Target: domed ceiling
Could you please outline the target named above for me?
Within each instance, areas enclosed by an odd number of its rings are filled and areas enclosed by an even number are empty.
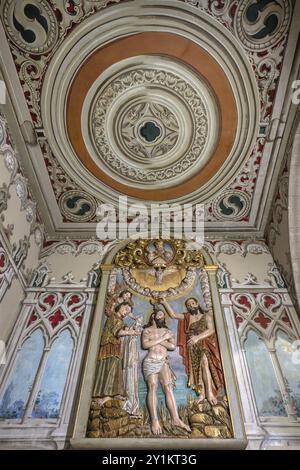
[[[28,174],[47,212],[48,233],[94,233],[98,203],[118,203],[119,196],[127,194],[129,202],[205,203],[207,228],[213,231],[257,231],[260,227],[257,208],[269,186],[268,173],[274,170],[274,148],[270,143],[274,109],[281,81],[283,94],[287,85],[280,76],[289,36],[293,5],[290,1],[221,0],[215,1],[180,0],[83,1],[7,0],[2,2],[1,15],[11,56],[6,60],[6,71],[10,74],[12,86],[17,77],[12,78],[12,66],[16,69],[26,110],[22,109],[21,129],[26,140],[29,160]],[[24,131],[30,121],[34,129],[34,139],[30,140]],[[15,93],[17,108],[22,106]]]

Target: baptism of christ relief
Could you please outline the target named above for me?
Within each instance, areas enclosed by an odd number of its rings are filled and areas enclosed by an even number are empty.
[[[201,254],[197,252],[185,252],[182,241],[173,242],[160,240],[148,241],[139,240],[130,244],[117,255],[109,280],[95,378],[87,431],[87,437],[102,438],[130,437],[135,438],[212,438],[227,439],[233,437],[233,433],[222,364],[214,320],[208,277]]]

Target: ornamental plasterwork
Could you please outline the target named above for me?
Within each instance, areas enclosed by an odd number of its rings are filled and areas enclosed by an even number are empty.
[[[234,203],[230,205],[222,195],[207,207],[208,221],[220,220],[220,211],[222,220],[243,220],[248,221],[251,208],[251,203],[256,184],[258,171],[263,161],[265,143],[271,121],[275,95],[278,83],[284,52],[292,11],[292,6],[289,0],[272,1],[265,5],[261,2],[257,1],[250,2],[246,0],[241,1],[233,0],[225,0],[221,3],[216,1],[211,2],[204,0],[183,0],[188,3],[210,14],[235,34],[241,43],[252,65],[256,78],[261,99],[261,111],[260,124],[263,134],[257,138],[256,144],[251,155],[240,173],[231,185],[229,192],[238,192],[243,189],[245,196],[237,195]],[[270,21],[273,26],[268,29],[265,25],[265,21]],[[249,200],[249,204],[245,203],[245,199]]]
[[[124,249],[121,249],[118,253],[114,261],[114,264],[119,267],[129,267],[134,269],[139,268],[148,268],[160,266],[166,267],[170,265],[175,265],[181,268],[186,268],[191,267],[200,268],[204,266],[204,259],[202,253],[197,250],[189,250],[184,240],[179,240],[179,239],[166,242],[160,239],[148,240],[140,239],[138,240],[129,242]]]
[[[44,157],[48,172],[48,174],[62,214],[65,221],[69,221],[76,222],[85,220],[94,221],[97,207],[100,202],[85,192],[78,190],[78,186],[64,171],[58,163],[46,141],[41,144],[41,149]]]
[[[266,5],[258,1],[249,2],[245,1],[227,0],[220,2],[204,0],[185,0],[184,2],[192,8],[203,11],[219,22],[235,35],[252,65],[261,99],[261,113],[260,118],[262,135],[258,136],[255,148],[234,182],[227,186],[227,193],[222,198],[222,193],[210,203],[206,204],[207,220],[217,223],[229,221],[240,221],[248,223],[254,191],[255,191],[258,171],[262,163],[267,165],[269,156],[264,154],[265,138],[269,132],[276,92],[280,74],[292,11],[291,1],[285,0],[270,2]],[[3,3],[1,15],[34,125],[43,131],[43,124],[40,111],[40,96],[45,73],[54,53],[73,29],[86,18],[92,16],[100,10],[111,4],[124,2],[118,0],[104,1],[90,1],[80,2],[76,0],[65,2],[57,0],[51,4],[43,0],[19,3],[15,0],[9,0]],[[81,219],[70,212],[66,211],[63,220],[77,222]],[[93,209],[84,214],[86,221],[93,220]],[[62,179],[70,181],[70,177],[62,170]],[[272,27],[264,28],[267,19],[271,19]],[[38,14],[43,18],[42,22],[35,21]],[[230,193],[236,193],[234,200],[230,200]],[[28,29],[30,37],[21,32]],[[7,161],[10,166],[12,161],[7,156]],[[30,13],[35,20],[30,22]],[[46,168],[51,172],[51,163]]]
[[[248,273],[243,279],[238,281],[232,277],[228,270],[225,262],[219,260],[219,254],[233,255],[237,254],[244,258],[248,255],[260,255],[267,254],[271,256],[269,248],[263,240],[249,240],[235,240],[237,241],[230,240],[214,241],[206,240],[204,244],[204,248],[212,257],[219,268],[217,273],[218,285],[220,289],[234,288],[251,289],[255,286],[260,289],[280,288],[285,289],[285,284],[276,265],[272,263],[269,263],[270,268],[267,274],[270,277],[262,282],[257,280],[256,276],[252,273]]]
[[[158,300],[161,298],[177,297],[193,287],[197,276],[199,275],[204,286],[208,286],[207,274],[204,268],[204,258],[202,252],[198,250],[189,250],[184,240],[169,240],[155,239],[153,240],[138,240],[130,242],[122,249],[118,252],[114,260],[114,267],[113,278],[115,278],[118,272],[122,274],[124,281],[128,288],[142,296]],[[210,306],[210,300],[205,288],[203,286],[203,295]],[[176,279],[175,285],[173,280]]]
[[[257,292],[259,293],[235,293],[231,294],[231,300],[236,324],[242,344],[247,337],[248,331],[252,329],[258,332],[259,336],[273,343],[276,339],[276,331],[279,329],[285,332],[293,341],[297,339],[297,331],[295,327],[292,318],[289,313],[289,309],[286,307],[284,298],[281,294],[268,292],[268,293]]]
[[[189,78],[190,72],[184,70],[179,74],[183,67],[177,63],[178,73],[169,71],[170,66],[169,61],[155,57],[151,61],[147,57],[147,62],[154,63],[146,67],[135,67],[113,77],[109,83],[100,89],[91,109],[91,132],[97,151],[97,157],[113,172],[116,178],[134,185],[138,183],[167,185],[172,184],[174,178],[183,178],[188,174],[193,174],[201,162],[206,159],[203,153],[210,139],[209,147],[213,148],[218,135],[216,106],[212,99],[208,99],[209,93],[203,93],[205,84],[196,79],[196,86],[191,85]],[[157,131],[157,138],[148,142],[142,135],[143,129],[151,123]],[[89,108],[89,103],[85,106]]]
[[[99,254],[103,256],[111,249],[117,245],[118,241],[107,242],[91,239],[86,241],[78,240],[79,241],[72,240],[54,241],[52,242],[48,241],[42,250],[40,257],[43,258],[55,253],[64,254],[71,254],[77,256],[81,254]],[[206,240],[203,248],[217,261],[217,257],[221,252],[228,255],[239,254],[244,258],[249,254],[271,254],[264,241],[257,240],[235,241],[212,241]],[[137,259],[133,262],[137,264],[145,263],[144,259],[138,258],[140,251],[138,250],[139,244],[144,245],[149,242],[146,240],[133,241],[128,252],[128,248],[123,251],[121,250],[118,256],[119,262],[124,266],[129,266],[133,261],[133,252],[137,248]],[[190,254],[188,258],[185,258],[184,251],[179,250],[179,254],[182,253],[178,260],[181,263],[185,264],[189,263],[203,265],[204,261],[195,259],[193,262]],[[192,254],[194,250],[186,246],[184,240],[176,240],[177,248],[181,246],[183,250],[187,249]],[[275,265],[269,269],[275,270]]]
[[[257,240],[253,240],[239,241],[226,240],[218,241],[205,241],[205,247],[209,253],[213,254],[217,257],[221,252],[228,255],[239,254],[244,257],[248,254],[255,254],[259,255],[264,253],[266,254],[270,254],[268,247],[263,240]]]
[[[39,127],[42,123],[40,113],[40,95],[43,77],[49,62],[55,51],[67,36],[71,28],[89,16],[111,4],[118,3],[122,0],[99,0],[85,1],[73,0],[69,1],[55,0],[52,5],[46,0],[23,1],[15,0],[8,0],[3,3],[1,14],[6,31],[13,47],[17,67],[22,78],[24,91],[26,95],[34,124]],[[29,31],[29,36],[24,32],[27,27]],[[39,15],[42,21],[38,21]]]
[[[251,199],[246,191],[239,190],[235,190],[231,189],[223,193],[214,201],[212,205],[214,217],[220,220],[227,220],[233,218],[236,220],[243,220],[248,214],[250,210],[251,206]]]
[[[291,132],[291,137],[288,144],[284,161],[285,165],[282,169],[280,176],[279,174],[278,185],[276,195],[273,206],[268,228],[267,233],[268,240],[271,246],[273,246],[276,244],[276,240],[280,235],[281,224],[284,212],[288,211],[288,196],[289,174],[289,168],[286,163],[290,161],[291,154],[293,147],[294,136]]]
[[[34,233],[36,230],[40,232],[38,245],[43,237],[43,227],[40,222],[36,207],[36,202],[33,200],[31,192],[29,188],[27,179],[23,175],[22,169],[20,167],[15,149],[14,144],[10,135],[5,118],[0,113],[0,133],[3,137],[0,144],[0,158],[3,158],[5,166],[10,174],[10,180],[8,185],[3,189],[2,187],[2,195],[4,190],[6,194],[6,201],[10,196],[10,192],[13,186],[16,194],[20,201],[20,210],[25,212],[27,221],[30,225],[30,233]]]
[[[58,199],[67,191],[76,189],[76,184],[71,179],[64,171],[58,163],[56,159],[52,153],[49,143],[45,142],[41,144],[41,148],[45,162],[48,172],[49,177],[57,199]]]
[[[253,66],[258,82],[262,100],[262,109],[267,109],[271,105],[273,93],[268,90],[275,89],[277,79],[280,74],[278,69],[278,65],[282,60],[284,45],[288,31],[289,23],[291,19],[292,8],[290,0],[270,1],[264,8],[263,2],[256,1],[250,2],[246,0],[225,0],[221,3],[216,1],[211,2],[207,0],[183,0],[188,3],[212,15],[215,19],[219,21],[239,38]],[[270,29],[264,27],[264,21],[268,19],[274,20],[274,16],[278,22],[278,26]],[[254,19],[252,23],[246,19],[247,10],[254,10]],[[263,50],[263,54],[259,52]]]
[[[160,290],[151,289],[140,284],[139,283],[131,272],[131,270],[123,267],[122,272],[123,276],[126,286],[143,296],[147,297],[151,297],[154,299],[166,298],[174,296],[178,296],[185,291],[193,286],[197,273],[195,268],[188,268],[184,277],[181,282],[178,286],[169,288],[163,292]]]
[[[46,74],[49,85],[48,90],[53,88],[52,99],[48,94],[46,89],[42,97],[45,119],[47,123],[47,132],[51,139],[54,152],[62,167],[78,184],[103,202],[109,200],[115,204],[120,193],[112,187],[108,188],[104,185],[99,185],[99,180],[94,174],[86,173],[86,168],[82,166],[69,142],[63,122],[65,113],[63,100],[59,99],[59,96],[65,96],[69,88],[69,82],[68,71],[77,68],[80,64],[80,57],[71,50],[68,56],[60,56],[59,60],[50,64]],[[194,201],[200,202],[198,198],[208,198],[211,192],[216,192],[216,187],[225,185],[225,178],[229,178],[233,171],[234,162],[240,165],[252,147],[258,123],[257,118],[258,98],[255,88],[254,78],[251,74],[251,70],[248,63],[239,49],[234,59],[238,76],[233,80],[229,65],[233,60],[230,56],[226,62],[220,51],[218,56],[225,68],[231,86],[236,92],[239,117],[237,125],[238,129],[230,162],[219,172],[214,174],[208,184],[208,193],[206,186],[197,187],[192,196]],[[89,106],[84,106],[81,118],[83,136],[88,153],[102,172],[99,157],[93,149],[92,141],[89,145],[89,135],[86,116],[89,110]],[[91,41],[86,36],[84,43],[80,40],[83,49],[81,57],[86,57],[93,41],[97,41],[97,45],[101,47],[101,35],[98,29],[97,38],[91,30]],[[211,51],[214,55],[216,47],[224,48],[224,41],[229,49],[231,39],[226,30],[219,33],[217,45],[211,45]],[[128,22],[122,18],[119,30],[110,31],[111,40],[118,38],[125,27],[128,32]],[[201,48],[202,40],[208,35],[204,32],[204,20],[199,27],[197,43]],[[180,27],[178,18],[174,14],[173,7],[168,10],[174,17],[174,26],[171,31],[178,35]],[[92,20],[99,24],[99,29],[103,27],[104,17],[96,17]],[[111,80],[112,74],[109,67],[104,72],[105,79]],[[210,138],[211,149],[206,155],[209,161],[215,143]],[[113,14],[117,13],[131,7],[124,3],[122,10],[110,9]],[[170,60],[177,73],[181,71],[176,60]],[[193,73],[189,72],[185,74],[189,82],[193,82]],[[182,203],[191,201],[191,195],[186,195]],[[122,60],[112,66],[114,70],[122,65]],[[212,126],[212,134],[215,138],[216,126]],[[92,98],[96,93],[92,85],[91,90]],[[197,163],[201,166],[206,160],[202,159]],[[159,189],[164,182],[160,182],[155,189]],[[210,112],[213,106],[207,106]],[[123,179],[119,177],[119,182],[123,183]],[[141,21],[146,21],[142,14]],[[211,41],[216,41],[215,34]],[[106,166],[104,173],[109,173]],[[193,17],[190,10],[188,14]],[[214,101],[211,96],[210,103]],[[247,124],[242,122],[247,119]],[[107,132],[112,127],[108,126]],[[186,125],[181,129],[187,129]],[[187,134],[183,130],[182,135]],[[87,98],[88,102],[93,101]]]
[[[38,55],[45,54],[53,48],[58,39],[58,24],[53,10],[45,0],[31,0],[22,8],[19,2],[8,0],[3,7],[3,19],[6,30],[12,42],[19,48],[25,52]],[[30,28],[28,32],[22,30],[21,26],[27,24]],[[33,18],[38,18],[39,14],[41,21],[30,22]],[[16,28],[20,32],[17,34]],[[12,19],[14,26],[12,28]]]
[[[292,155],[295,150],[295,139],[296,131],[299,125],[299,115],[297,115],[289,136],[283,161],[281,165],[280,173],[278,179],[276,191],[274,197],[266,233],[266,237],[272,254],[278,266],[278,277],[282,275],[292,297],[295,306],[297,303],[295,288],[295,283],[292,264],[292,260],[290,247],[291,245],[289,229],[290,218],[289,199],[289,182],[291,167],[291,159]]]
[[[280,0],[268,2],[264,6],[263,2],[251,2],[244,0],[238,4],[234,25],[236,34],[246,49],[253,51],[261,51],[276,45],[286,33],[288,29],[292,8],[289,0]],[[268,27],[266,24],[266,20],[272,20],[268,22]]]
[[[148,103],[142,99],[142,102],[134,105],[122,116],[121,127],[121,134],[124,140],[124,144],[129,151],[132,152],[134,157],[137,155],[143,159],[146,157],[149,159],[165,156],[176,144],[179,137],[179,126],[177,118],[172,111],[158,103],[154,104],[153,102]],[[151,123],[153,130],[153,136],[150,140],[145,133]]]
[[[91,255],[96,254],[102,256],[116,243],[112,242],[104,242],[97,240],[80,241],[76,242],[72,240],[66,240],[57,242],[50,243],[50,247],[46,245],[41,252],[40,258],[44,258],[53,254],[58,253],[62,255],[68,255],[68,254],[76,256],[83,254]]]
[[[234,279],[235,278],[231,278],[231,284],[232,288],[241,287],[250,288],[254,286],[262,288],[268,288],[273,285],[271,281],[269,280],[264,280],[263,282],[259,281],[255,275],[251,273],[247,273],[243,280],[239,281]]]
[[[6,210],[7,208],[7,202],[10,197],[9,190],[6,184],[4,183],[2,187],[0,189],[0,214]]]
[[[74,222],[81,221],[83,222],[88,221],[94,218],[96,214],[96,202],[93,197],[86,193],[82,191],[75,190],[71,190],[64,193],[61,197],[59,201],[59,205],[62,213],[65,218],[74,221]]]
[[[9,257],[0,240],[0,302],[7,291],[7,290],[11,285],[13,279],[16,275],[16,273],[9,259]]]

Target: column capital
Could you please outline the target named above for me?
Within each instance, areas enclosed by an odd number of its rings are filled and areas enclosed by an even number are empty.
[[[103,264],[99,266],[101,270],[103,273],[106,272],[110,272],[115,266],[112,264]]]
[[[204,268],[208,273],[209,274],[216,274],[217,270],[218,272],[219,266],[217,265],[205,265]]]

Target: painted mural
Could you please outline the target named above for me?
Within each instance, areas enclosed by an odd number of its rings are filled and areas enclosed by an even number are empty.
[[[73,348],[73,342],[69,330],[65,329],[53,343],[50,349],[45,368],[42,375],[40,388],[38,390],[34,402],[33,410],[29,409],[30,398],[34,392],[34,384],[37,380],[38,369],[45,351],[45,343],[42,329],[38,328],[31,335],[24,343],[20,350],[10,376],[3,396],[0,400],[0,420],[23,420],[26,414],[28,418],[35,419],[58,419],[60,408]]]
[[[272,364],[271,357],[265,344],[253,330],[250,330],[244,345],[254,391],[256,403],[259,415],[263,417],[272,416],[287,416],[282,395],[280,389]]]
[[[215,327],[207,274],[203,266],[203,258],[196,252],[188,257],[185,251],[181,249],[181,242],[154,240],[133,242],[117,255],[115,266],[110,276],[102,327],[88,427],[87,437],[138,437],[229,438],[233,436],[221,359]]]
[[[0,424],[9,420],[14,420],[17,424],[33,423],[35,419],[43,420],[50,422],[58,421],[62,416],[62,405],[68,379],[70,380],[72,367],[72,360],[76,346],[76,341],[81,331],[81,326],[84,321],[87,297],[85,293],[65,292],[69,286],[65,285],[60,292],[37,290],[28,311],[27,305],[20,315],[21,319],[23,313],[28,317],[22,329],[16,348],[13,353],[8,367],[2,380],[0,394]],[[35,284],[38,278],[37,273],[33,276],[32,283]]]

